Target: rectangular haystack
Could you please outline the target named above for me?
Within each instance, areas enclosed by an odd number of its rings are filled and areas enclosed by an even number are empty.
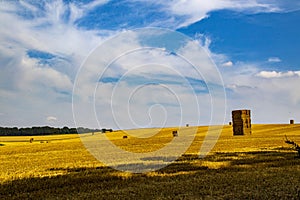
[[[233,131],[233,135],[244,135],[246,134],[251,135],[251,111],[249,110],[234,110],[233,112],[232,110],[232,115]]]

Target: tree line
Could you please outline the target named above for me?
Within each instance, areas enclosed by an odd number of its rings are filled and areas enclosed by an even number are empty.
[[[20,128],[16,127],[10,128],[12,127],[0,127],[0,136],[29,136],[46,135],[65,134],[73,134],[84,133],[99,132],[102,130],[96,129],[92,129],[80,127],[78,128],[68,128],[70,127],[56,128],[47,126],[43,126],[43,127]]]

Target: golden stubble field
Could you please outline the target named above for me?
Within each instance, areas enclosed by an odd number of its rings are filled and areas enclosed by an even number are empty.
[[[198,154],[203,140],[209,127],[198,127],[198,132],[190,148],[172,164],[158,171],[139,174],[118,171],[102,164],[89,153],[82,143],[79,135],[64,135],[25,137],[0,137],[0,199],[55,199],[59,198],[66,199],[300,199],[300,159],[296,158],[297,154],[292,147],[284,143],[285,135],[290,139],[300,144],[300,125],[252,125],[252,135],[242,136],[232,136],[232,126],[224,126],[221,136],[212,151],[204,158],[199,158]],[[173,138],[171,132],[177,128],[165,128],[151,138],[135,138],[128,134],[128,139],[123,139],[125,132],[119,131],[106,134],[112,143],[124,150],[138,153],[155,151],[167,145]],[[148,129],[128,131],[134,135],[142,135],[147,132],[152,132]],[[85,134],[85,138],[96,137],[91,134]],[[30,138],[34,138],[33,143],[29,142]]]

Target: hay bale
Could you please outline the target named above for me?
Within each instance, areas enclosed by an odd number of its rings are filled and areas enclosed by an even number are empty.
[[[178,137],[178,131],[173,131],[172,133],[173,137]]]
[[[235,110],[233,111],[232,112],[232,119],[233,131],[233,135],[240,135],[251,134],[251,114],[250,110]]]
[[[108,129],[104,128],[100,130],[102,131],[100,132],[104,133],[109,132],[113,132],[113,130],[112,129]]]

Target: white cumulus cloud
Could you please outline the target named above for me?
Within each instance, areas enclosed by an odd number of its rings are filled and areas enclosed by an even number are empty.
[[[79,66],[90,51],[106,38],[113,34],[106,31],[96,30],[84,30],[77,27],[76,21],[82,17],[95,7],[105,4],[108,1],[104,0],[93,1],[89,4],[73,3],[66,3],[61,0],[53,1],[0,1],[0,62],[1,66],[0,81],[1,89],[0,110],[6,113],[10,113],[7,117],[3,119],[3,124],[12,125],[27,126],[31,124],[42,125],[46,122],[43,113],[53,113],[61,119],[57,125],[67,125],[72,126],[72,104],[71,106],[73,82]],[[32,57],[27,54],[32,50],[40,52],[44,52],[53,56],[53,58],[47,60],[43,60],[43,56],[39,57]]]
[[[285,72],[269,71],[262,71],[255,75],[258,77],[267,78],[280,78],[287,77],[300,76],[300,71],[289,71]]]
[[[46,119],[46,121],[52,123],[52,122],[56,122],[57,120],[57,118],[53,116],[48,116]]]
[[[272,63],[281,62],[281,59],[277,57],[270,57],[269,59],[268,57],[268,62],[274,62]]]
[[[300,83],[300,71],[294,71],[283,72],[277,71],[259,71],[259,63],[254,64],[238,63],[234,71],[227,68],[222,68],[223,79],[226,86],[227,94],[227,120],[231,121],[231,110],[243,108],[247,108],[252,110],[252,119],[253,123],[288,123],[288,119],[296,115],[299,110],[300,102],[300,93],[297,87]]]
[[[222,66],[227,67],[232,67],[233,66],[233,62],[231,61],[230,61],[223,63]]]
[[[256,1],[258,0],[187,0],[169,1],[159,0],[154,2],[162,6],[161,9],[163,11],[170,14],[170,18],[169,21],[176,25],[178,29],[178,27],[184,27],[208,17],[209,13],[213,11],[225,9],[233,10],[238,11],[243,11],[255,13],[264,12],[269,12],[280,11],[280,4],[275,1],[269,2],[266,0]],[[134,1],[149,2],[151,1],[145,0],[131,0]],[[174,22],[174,17],[178,17],[180,19]]]

